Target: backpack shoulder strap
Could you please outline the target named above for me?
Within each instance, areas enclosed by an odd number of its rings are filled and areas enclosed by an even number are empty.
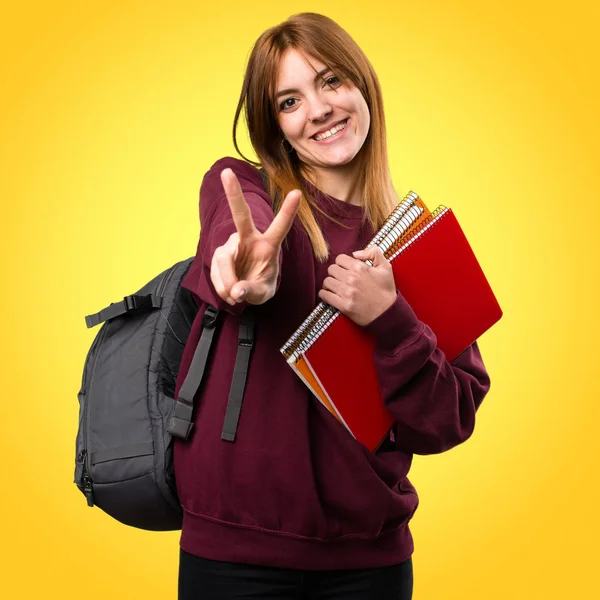
[[[192,359],[187,375],[180,389],[168,422],[167,431],[173,436],[185,440],[189,438],[193,426],[192,419],[195,395],[203,380],[211,348],[218,323],[219,311],[209,304],[203,316],[203,326],[201,336]]]
[[[200,339],[191,362],[188,373],[180,389],[168,422],[167,431],[173,436],[185,440],[189,439],[193,426],[192,421],[195,395],[202,384],[219,319],[219,311],[209,304],[203,318],[203,327]],[[255,319],[252,309],[247,308],[244,312],[240,321],[238,337],[238,347],[222,435],[222,439],[233,442],[235,438],[247,376],[250,357],[254,341],[254,325]]]
[[[254,326],[255,324],[253,310],[246,308],[241,318],[238,336],[238,346],[234,371],[221,438],[232,443],[235,439],[247,376],[248,368],[250,357],[254,343]]]

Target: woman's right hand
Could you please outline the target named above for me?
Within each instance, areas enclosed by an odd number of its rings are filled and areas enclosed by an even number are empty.
[[[218,295],[225,301],[232,305],[244,301],[255,305],[264,303],[274,295],[279,271],[279,255],[281,244],[291,227],[299,206],[301,195],[300,190],[292,190],[286,197],[279,211],[267,230],[263,233],[257,230],[252,217],[251,211],[243,195],[238,179],[230,168],[221,171],[221,177],[236,229],[227,242],[215,250],[211,262],[211,280]]]

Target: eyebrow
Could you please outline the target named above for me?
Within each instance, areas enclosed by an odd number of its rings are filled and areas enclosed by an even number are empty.
[[[279,98],[281,96],[292,93],[296,93],[300,90],[293,88],[289,88],[280,91],[276,93],[275,98]],[[332,70],[330,67],[326,67],[319,72],[315,75],[314,81],[316,81],[324,76],[328,72]]]

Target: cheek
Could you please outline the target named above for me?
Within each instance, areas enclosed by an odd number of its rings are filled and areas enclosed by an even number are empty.
[[[361,116],[361,121],[363,125],[365,132],[369,130],[370,124],[370,113],[367,105],[365,101],[361,95],[360,100],[360,108],[359,113]]]
[[[367,107],[365,107],[360,109],[359,116],[359,135],[366,138],[370,129],[370,114]]]
[[[280,128],[287,139],[295,139],[303,134],[303,122],[299,115],[294,114],[283,115],[279,120]]]
[[[364,131],[365,137],[368,132],[370,128],[370,112],[369,114],[368,108],[365,107],[365,116],[364,121],[365,125],[364,127]]]
[[[352,99],[353,111],[358,115],[359,127],[359,131],[364,134],[366,134],[370,127],[370,115],[368,107],[362,95],[358,89],[353,90]]]

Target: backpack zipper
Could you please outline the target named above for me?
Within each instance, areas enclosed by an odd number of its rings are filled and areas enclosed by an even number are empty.
[[[86,467],[87,459],[87,450],[84,449],[78,454],[77,461],[78,476],[76,478],[79,487],[86,497],[88,506],[94,507],[92,481],[89,475]]]
[[[99,355],[99,352],[94,356],[94,361],[90,370],[89,379],[84,387],[84,395],[87,396],[84,413],[82,426],[83,432],[83,448],[78,456],[79,478],[78,485],[86,497],[88,506],[94,506],[93,497],[93,482],[89,473],[88,452],[88,442],[90,438],[89,416],[90,406],[89,395],[90,397],[93,384],[95,371]],[[110,322],[106,322],[103,326],[97,338],[96,347],[100,346],[108,328]]]

